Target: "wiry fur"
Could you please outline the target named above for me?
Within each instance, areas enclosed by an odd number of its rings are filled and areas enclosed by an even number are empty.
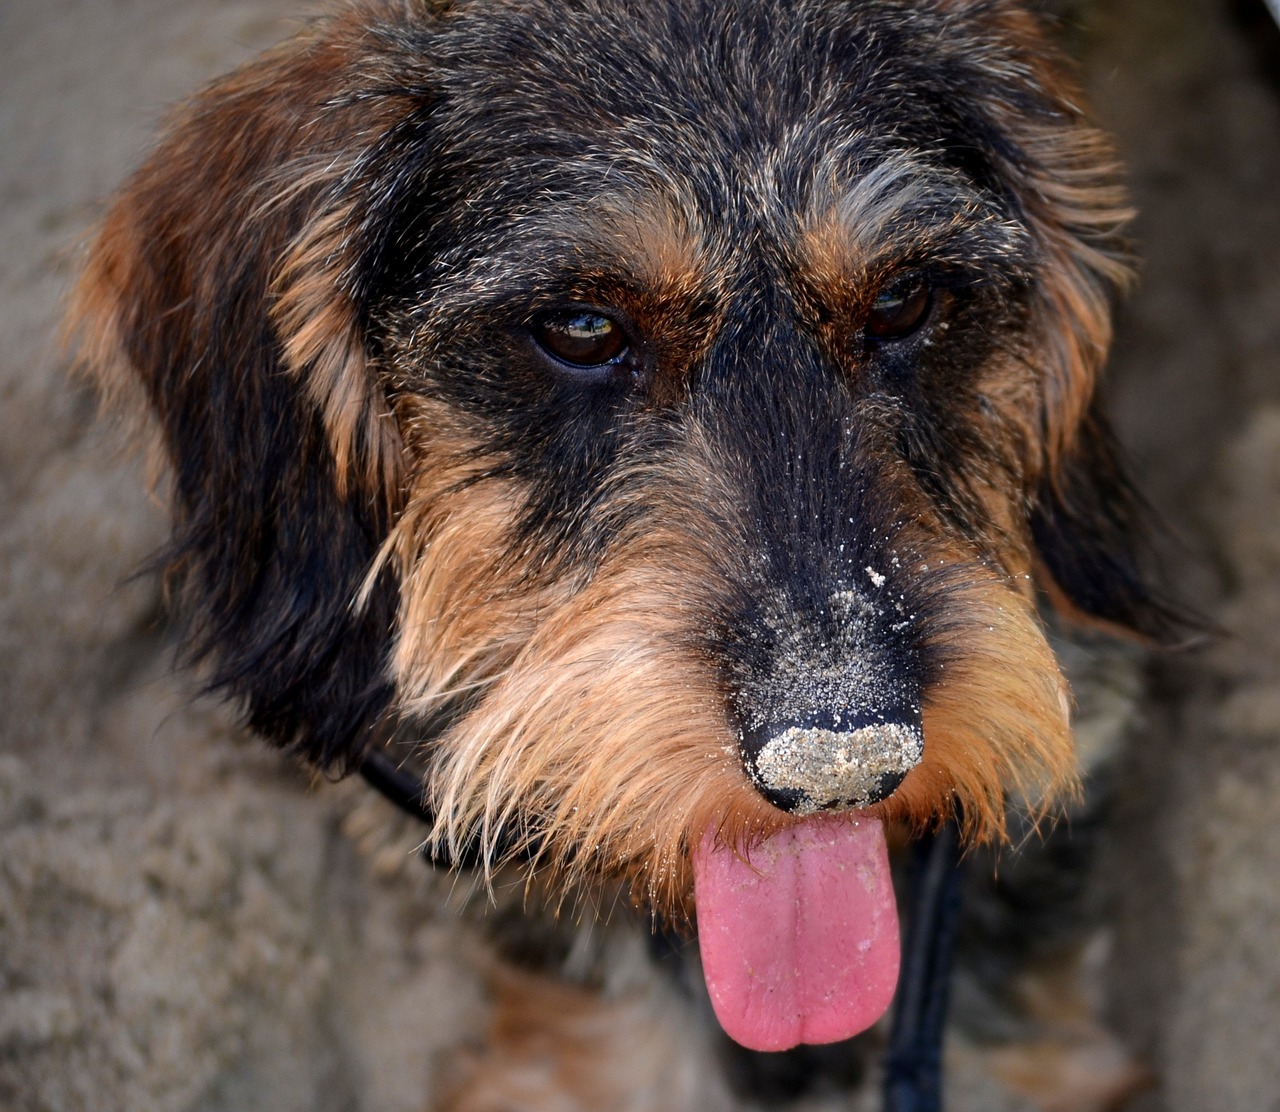
[[[431,732],[421,758],[436,844],[458,852],[478,843],[488,868],[524,854],[552,890],[624,882],[641,906],[680,923],[692,913],[689,855],[708,829],[739,850],[796,819],[760,794],[739,752],[742,734],[856,684],[923,717],[924,757],[873,813],[921,829],[958,810],[970,840],[1001,838],[1008,793],[1040,809],[1074,790],[1067,694],[1037,618],[1033,578],[1072,617],[1159,636],[1170,620],[1144,585],[1135,545],[1137,512],[1096,400],[1114,296],[1129,280],[1120,228],[1127,215],[1113,160],[1032,16],[1004,0],[666,0],[408,0],[353,5],[211,88],[177,113],[162,144],[119,195],[90,254],[75,306],[86,361],[107,385],[141,383],[171,471],[175,537],[164,561],[179,590],[189,649],[260,733],[326,768],[349,769],[387,736]],[[628,371],[591,382],[551,367],[529,338],[532,323],[564,304],[601,307],[625,320],[636,350]],[[907,274],[925,274],[933,302],[921,333],[878,345],[864,330],[879,295]]]

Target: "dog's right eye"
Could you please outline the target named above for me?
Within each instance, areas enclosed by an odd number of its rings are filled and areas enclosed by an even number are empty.
[[[870,339],[883,342],[892,342],[905,339],[917,332],[927,322],[934,305],[934,296],[930,287],[922,278],[913,277],[881,291],[873,303],[866,319],[865,332]]]
[[[571,368],[592,371],[614,366],[622,362],[630,348],[627,332],[619,322],[608,316],[590,309],[576,310],[544,316],[536,321],[532,330],[535,341],[549,356]]]

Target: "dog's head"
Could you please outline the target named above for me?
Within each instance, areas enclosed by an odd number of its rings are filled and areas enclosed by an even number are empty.
[[[328,21],[195,98],[115,204],[92,252],[77,303],[89,357],[109,383],[141,382],[172,474],[174,573],[193,651],[261,733],[326,767],[349,768],[388,729],[429,734],[427,790],[445,844],[527,848],[567,881],[621,875],[659,912],[688,913],[696,865],[701,920],[724,903],[714,870],[737,853],[818,839],[877,817],[928,825],[956,805],[972,837],[999,834],[1007,791],[1036,801],[1071,787],[1074,771],[1063,685],[1035,614],[1033,581],[1074,616],[1152,634],[1164,623],[1133,557],[1133,505],[1094,395],[1110,335],[1109,301],[1127,276],[1115,230],[1126,215],[1107,146],[1079,115],[1075,92],[1031,17],[1015,5],[972,0],[457,0],[366,4]]]

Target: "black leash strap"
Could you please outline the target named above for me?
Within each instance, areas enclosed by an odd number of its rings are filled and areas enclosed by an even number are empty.
[[[435,816],[425,802],[422,775],[412,768],[397,763],[389,757],[385,748],[370,748],[363,757],[358,771],[365,781],[405,814],[430,827],[435,826]],[[428,840],[422,847],[422,856],[432,866],[447,869],[475,869],[483,865],[480,841],[477,837],[456,854],[450,852],[447,846],[439,846]],[[527,843],[513,849],[514,856],[529,859],[534,848]],[[505,858],[512,847],[498,845],[497,856]]]
[[[404,813],[428,826],[434,826],[434,816],[425,804],[422,777],[389,759],[385,750],[370,749],[363,757],[359,770],[365,781]],[[469,846],[457,857],[428,841],[422,848],[423,857],[432,865],[443,868],[473,868],[481,864],[478,846]]]
[[[956,825],[950,822],[913,844],[909,878],[909,906],[896,1008],[885,1058],[884,1112],[940,1112],[942,1096],[942,1048],[951,969],[960,905],[959,845]]]
[[[435,820],[423,801],[423,786],[420,778],[390,760],[384,751],[370,749],[363,757],[359,770],[365,781],[407,815],[432,826]]]

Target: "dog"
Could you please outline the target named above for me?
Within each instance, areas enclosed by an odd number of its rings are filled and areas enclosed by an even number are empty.
[[[1044,606],[1070,623],[1158,641],[1172,622],[1146,569],[1142,508],[1125,475],[1098,396],[1114,301],[1130,283],[1126,198],[1109,142],[1085,119],[1069,70],[1028,8],[1005,0],[369,0],[332,14],[180,107],[158,147],[117,196],[90,249],[73,308],[84,361],[108,393],[147,418],[172,504],[173,539],[161,558],[188,656],[259,734],[329,774],[349,773],[376,751],[417,768],[432,853],[528,885],[515,917],[544,925],[604,918],[632,938],[697,936],[707,1001],[727,1036],[754,1053],[839,1042],[873,1025],[890,1004],[899,972],[899,927],[886,845],[954,819],[969,846],[1006,839],[1006,801],[1050,817],[1078,790],[1067,687],[1045,634]],[[604,997],[554,982],[555,941],[528,970],[506,974],[508,1061],[534,1040],[560,1067],[545,1091],[461,1080],[450,1107],[613,1107],[598,1085],[660,1086],[660,1066],[634,1081],[635,1043],[572,1030]],[[698,986],[677,991],[680,1039],[702,1040]]]

